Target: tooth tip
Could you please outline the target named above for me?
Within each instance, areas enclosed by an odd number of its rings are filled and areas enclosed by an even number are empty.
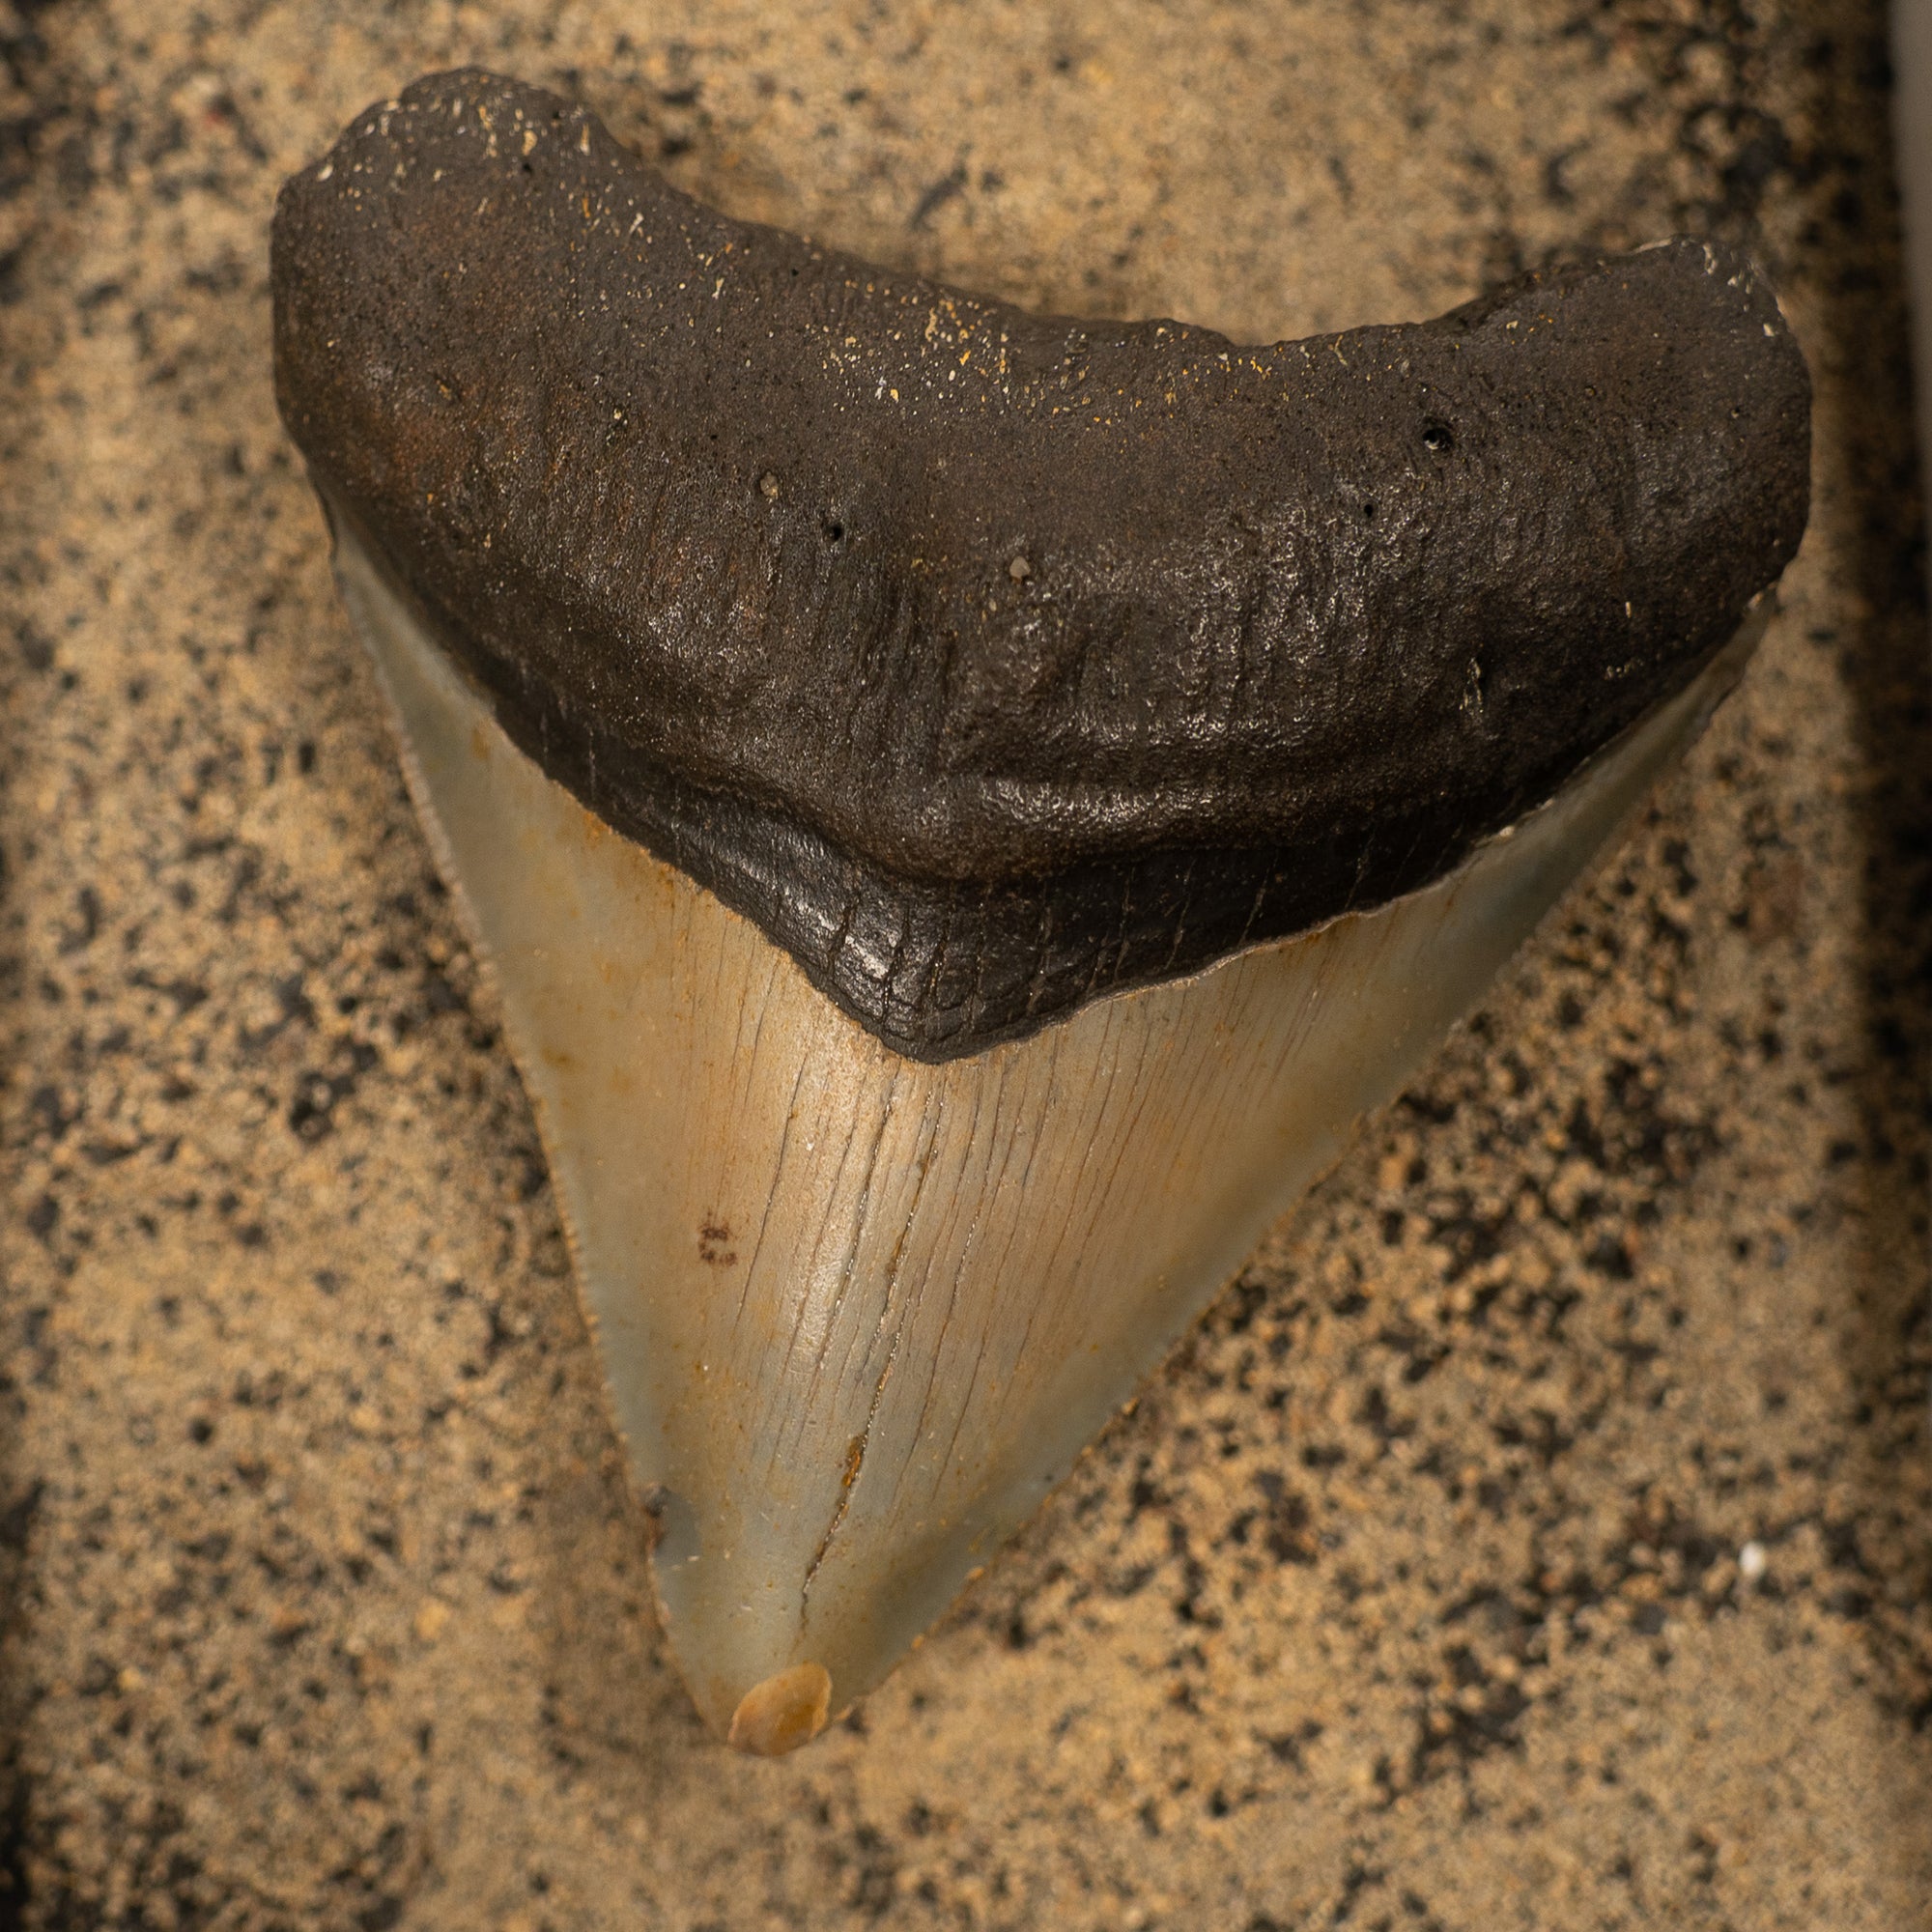
[[[735,1708],[727,1735],[728,1745],[749,1754],[772,1757],[783,1755],[810,1741],[824,1728],[830,1712],[831,1677],[824,1667],[809,1661],[774,1674],[746,1692]]]

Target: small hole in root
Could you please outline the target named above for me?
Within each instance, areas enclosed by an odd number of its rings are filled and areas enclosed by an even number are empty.
[[[842,521],[828,515],[822,523],[822,531],[828,546],[836,547],[844,540],[845,530]]]

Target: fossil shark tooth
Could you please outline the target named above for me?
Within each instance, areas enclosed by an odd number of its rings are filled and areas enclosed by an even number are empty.
[[[1774,298],[1743,259],[1686,242],[1536,278],[1435,322],[1251,348],[1191,327],[1038,318],[708,212],[616,145],[587,112],[520,84],[468,71],[429,77],[365,115],[282,191],[273,237],[277,393],[334,526],[342,591],[396,710],[414,797],[502,996],[509,1034],[538,1114],[631,1466],[661,1523],[652,1568],[667,1636],[700,1712],[744,1749],[789,1749],[879,1680],[1065,1470],[1279,1214],[1440,1037],[1737,677],[1807,515],[1808,383]]]

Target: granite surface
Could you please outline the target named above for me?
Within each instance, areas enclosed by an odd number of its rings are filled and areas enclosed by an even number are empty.
[[[1932,1526],[1925,1198],[1932,942],[1932,718],[1879,9],[1868,0],[1032,0],[1032,4],[539,0],[0,0],[0,773],[4,773],[5,1222],[0,1224],[0,1585],[6,1594],[0,1925],[171,1928],[897,1927],[1887,1928],[1932,1925]],[[809,1751],[772,1765],[728,1756],[701,1734],[667,1663],[528,1109],[405,796],[373,685],[331,594],[321,521],[271,407],[265,231],[275,184],[356,109],[425,69],[472,59],[580,94],[685,186],[725,208],[1016,299],[1130,316],[1168,312],[1256,339],[1438,310],[1524,265],[1680,230],[1756,236],[1818,380],[1817,509],[1770,641],[1702,748],[1410,1093],[1264,1247],[1179,1355],[907,1666]]]

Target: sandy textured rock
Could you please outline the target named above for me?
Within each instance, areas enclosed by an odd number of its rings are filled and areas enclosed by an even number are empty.
[[[1724,0],[995,6],[346,4],[17,1],[0,8],[0,490],[8,1065],[0,1540],[10,1594],[11,1888],[25,1924],[341,1928],[898,1926],[1887,1927],[1925,1924],[1932,1868],[1932,1574],[1924,1241],[1932,726],[1877,7],[1812,0],[1751,14]],[[701,1735],[662,1658],[641,1585],[641,1514],[623,1491],[526,1107],[405,798],[375,694],[329,587],[321,526],[271,407],[264,236],[275,184],[358,107],[425,69],[471,59],[571,89],[717,205],[1018,300],[1282,336],[1442,307],[1520,265],[1688,227],[1761,238],[1818,380],[1817,511],[1779,622],[1740,695],[1617,862],[1571,898],[1474,1025],[1249,1266],[1195,1339],[962,1607],[852,1721],[778,1766],[733,1760]]]

